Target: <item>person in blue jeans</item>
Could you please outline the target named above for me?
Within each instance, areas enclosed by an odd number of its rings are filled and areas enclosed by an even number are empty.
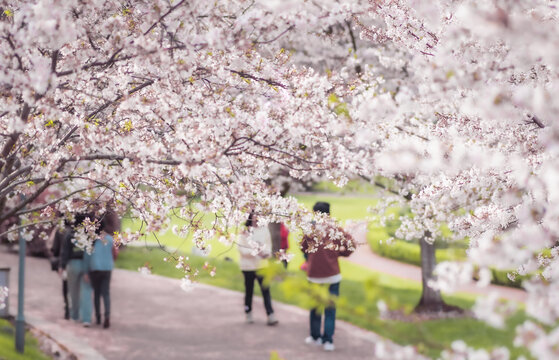
[[[351,235],[341,229],[336,229],[336,231],[325,231],[326,234],[338,232],[344,237],[342,238],[331,239],[328,235],[318,241],[313,237],[305,236],[301,244],[303,252],[306,254],[307,262],[307,278],[309,282],[324,286],[328,286],[329,293],[335,298],[339,296],[341,276],[338,260],[339,256],[348,257],[354,250],[354,244]],[[335,350],[333,339],[335,328],[335,323],[336,311],[335,304],[333,301],[326,305],[324,313],[324,330],[321,334],[322,318],[322,314],[316,309],[310,310],[310,336],[305,339],[305,344],[324,345],[324,350],[331,351]],[[312,209],[316,212],[330,214],[330,207],[329,203],[323,202],[317,202]]]
[[[94,242],[91,254],[84,254],[84,266],[88,274],[93,289],[96,324],[101,324],[100,298],[103,297],[104,315],[103,328],[109,328],[110,324],[110,286],[111,274],[114,267],[114,257],[115,255],[113,237],[105,232],[106,224],[105,219],[103,219],[100,226],[96,231],[98,237]]]
[[[63,279],[67,278],[68,284],[68,290],[70,297],[70,318],[76,321],[81,321],[85,327],[91,326],[91,314],[92,310],[91,297],[92,290],[86,270],[84,266],[84,251],[76,246],[73,239],[75,234],[74,228],[82,224],[85,219],[90,215],[86,214],[76,214],[73,227],[65,229],[64,237],[62,243],[60,264],[59,271],[62,275]]]

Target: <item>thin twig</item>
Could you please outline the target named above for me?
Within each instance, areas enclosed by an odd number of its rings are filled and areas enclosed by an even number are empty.
[[[268,44],[273,42],[277,40],[285,34],[294,28],[295,28],[295,25],[292,25],[278,35],[272,39],[264,41],[253,41],[253,44]]]
[[[30,223],[18,226],[14,228],[10,228],[10,229],[2,233],[0,233],[0,237],[1,237],[9,233],[23,229],[30,226],[35,226],[43,224],[50,223],[54,222],[56,220],[46,220],[38,222]]]

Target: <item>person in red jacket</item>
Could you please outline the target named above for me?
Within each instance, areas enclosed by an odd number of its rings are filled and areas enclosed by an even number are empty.
[[[332,240],[328,234],[321,239],[316,240],[308,236],[304,237],[301,244],[303,252],[308,256],[307,265],[307,277],[309,282],[327,285],[331,295],[335,296],[339,296],[339,288],[342,277],[340,271],[338,260],[339,256],[348,257],[354,250],[353,238],[346,232],[342,229],[336,229],[336,233],[341,234],[342,240],[339,236]],[[323,345],[326,351],[334,351],[333,337],[335,328],[335,320],[336,310],[334,304],[330,304],[325,308],[324,315],[324,331],[321,336],[321,328],[322,316],[316,309],[312,309],[310,313],[310,336],[304,340],[308,344]],[[318,202],[313,206],[313,211],[328,214],[330,214],[330,207],[329,203],[323,202]],[[330,234],[332,230],[325,233]]]
[[[288,238],[289,234],[289,230],[286,226],[285,224],[281,223],[280,226],[280,251],[282,250],[284,254],[286,253],[289,246]],[[288,263],[288,261],[284,259],[282,262],[285,268],[287,269]]]

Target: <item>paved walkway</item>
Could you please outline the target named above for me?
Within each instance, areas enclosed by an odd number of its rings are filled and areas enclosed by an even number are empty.
[[[302,342],[308,333],[308,311],[276,302],[274,306],[280,324],[276,327],[267,327],[261,298],[255,297],[255,324],[245,324],[242,309],[243,297],[241,293],[199,284],[190,292],[182,291],[178,280],[151,275],[145,276],[135,272],[114,270],[112,282],[112,326],[108,331],[96,326],[88,329],[78,324],[62,319],[63,309],[60,278],[51,269],[47,260],[27,257],[26,262],[26,320],[37,329],[55,339],[81,360],[108,359],[189,359],[268,360],[272,351],[276,351],[284,360],[337,359],[373,359],[375,343],[381,340],[376,334],[365,331],[342,321],[337,321],[335,353],[326,353],[321,348],[309,347]],[[420,268],[381,257],[371,252],[366,242],[366,224],[358,224],[351,231],[361,244],[349,260],[377,271],[416,281],[421,281]],[[0,267],[11,267],[10,313],[15,314],[17,307],[17,255],[7,252],[5,247],[0,246]],[[477,294],[486,294],[491,291],[497,291],[501,297],[524,302],[526,295],[524,291],[493,285],[487,288],[467,287],[459,290]]]
[[[352,234],[359,244],[355,252],[347,259],[350,261],[368,268],[372,270],[419,282],[421,282],[421,268],[417,266],[408,264],[382,257],[371,251],[366,239],[367,227],[365,222],[355,224],[349,230]],[[468,285],[458,288],[458,292],[462,292],[480,295],[487,295],[492,292],[495,292],[502,298],[519,302],[525,302],[527,298],[527,293],[523,290],[502,286],[494,285],[490,285],[486,287],[479,287],[475,285]]]
[[[265,315],[261,298],[255,297],[255,325],[244,324],[243,297],[241,293],[199,284],[190,292],[181,291],[178,280],[121,270],[114,270],[112,282],[112,309],[111,328],[107,330],[94,326],[88,329],[62,318],[63,310],[60,278],[50,270],[48,260],[27,257],[26,262],[26,318],[32,325],[55,339],[81,359],[191,359],[268,360],[272,351],[277,351],[282,359],[289,360],[326,359],[371,359],[378,336],[341,321],[337,321],[336,336],[336,352],[326,353],[320,348],[307,346],[302,342],[308,333],[308,314],[305,310],[275,302],[274,307],[280,323],[277,327],[265,326]],[[0,267],[11,267],[10,313],[14,314],[17,308],[17,255],[5,252],[5,247],[0,247]]]

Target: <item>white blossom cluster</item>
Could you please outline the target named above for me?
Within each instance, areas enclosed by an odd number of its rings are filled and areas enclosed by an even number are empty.
[[[171,213],[188,224],[174,230],[181,236],[192,235],[199,250],[207,251],[213,238],[226,242],[236,235],[234,230],[253,210],[264,224],[280,221],[319,239],[318,230],[330,232],[327,222],[300,207],[294,199],[281,197],[278,190],[285,180],[299,186],[317,178],[329,179],[341,185],[354,175],[388,178],[395,193],[404,197],[413,216],[404,217],[397,237],[432,242],[442,238],[441,223],[450,226],[453,240],[469,237],[468,265],[441,265],[438,271],[446,289],[452,288],[452,277],[465,280],[473,268],[513,270],[531,278],[523,284],[529,295],[526,312],[551,328],[533,332],[528,323],[520,327],[536,338],[518,342],[538,357],[535,344],[552,342],[559,318],[557,260],[559,233],[559,103],[553,99],[559,88],[559,35],[558,8],[555,0],[514,1],[437,0],[428,2],[412,0],[299,1],[197,0],[140,0],[124,4],[119,1],[6,0],[2,2],[0,57],[0,152],[0,224],[54,222],[58,213],[70,220],[88,201],[103,209],[106,204],[143,222],[138,230],[116,234],[116,241],[123,244],[169,229]],[[497,325],[501,322],[490,314],[506,315],[495,301],[477,304],[476,312]],[[186,288],[196,271],[184,263]],[[452,351],[469,356],[468,346],[458,343]],[[76,240],[87,248],[86,230]],[[211,230],[203,225],[210,212]],[[503,352],[483,354],[497,359]]]
[[[143,266],[139,268],[138,267],[138,272],[142,275],[144,276],[151,275],[151,269],[147,266]]]
[[[452,343],[451,349],[443,351],[441,358],[443,360],[508,360],[510,357],[510,353],[508,349],[503,347],[497,348],[491,351],[489,351],[482,349],[475,349],[467,346],[465,342],[459,340]]]

